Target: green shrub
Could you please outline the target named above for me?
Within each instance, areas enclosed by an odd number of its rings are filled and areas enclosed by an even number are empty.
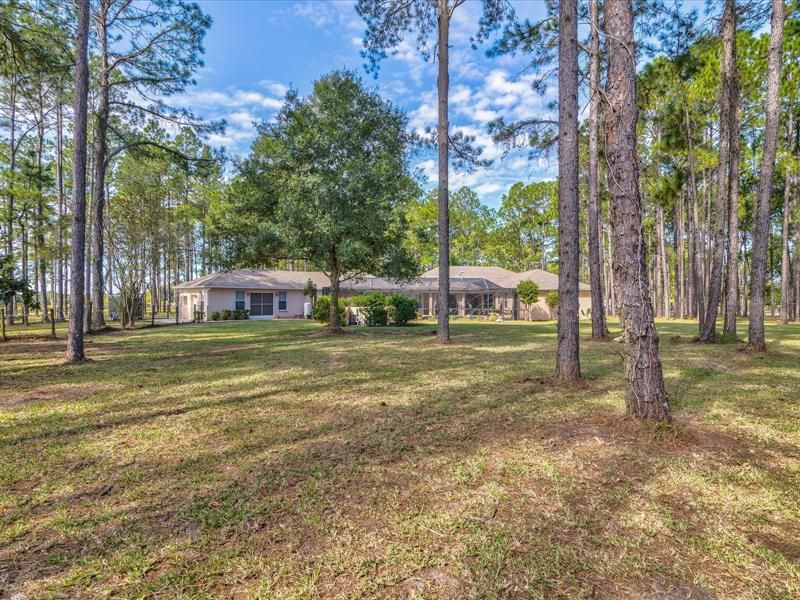
[[[386,299],[386,303],[390,311],[391,316],[395,324],[399,326],[404,326],[417,315],[418,303],[417,299],[398,293],[392,293]]]
[[[328,324],[330,321],[330,307],[331,299],[330,295],[323,295],[319,297],[314,305],[313,312],[314,319],[322,323]],[[343,299],[339,297],[338,304],[338,309],[340,325],[346,325],[345,318],[345,304]]]
[[[552,315],[556,315],[560,301],[558,292],[556,290],[552,290],[547,293],[545,297],[545,301],[550,310]]]
[[[364,310],[367,326],[386,326],[388,322],[388,315],[386,307],[387,303],[387,298],[382,292],[376,291],[363,295],[364,302],[362,306]]]
[[[216,321],[220,320],[220,316],[221,316],[219,311],[213,311],[210,316],[212,321]]]
[[[346,306],[359,307],[365,307],[367,302],[367,295],[361,294],[362,295],[357,295],[349,297],[344,300]]]
[[[201,310],[196,310],[193,312],[193,316],[194,322],[199,322],[203,321],[205,316],[205,312]]]
[[[221,316],[222,320],[230,320],[233,318],[233,314],[231,310],[227,309],[223,309],[221,312]]]
[[[236,320],[244,320],[249,318],[249,310],[243,309],[235,309],[233,312],[233,318]]]

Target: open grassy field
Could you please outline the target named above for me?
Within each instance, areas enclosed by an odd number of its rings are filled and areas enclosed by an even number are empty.
[[[90,364],[62,366],[63,341],[16,338],[0,347],[0,598],[410,598],[800,598],[800,325],[768,325],[769,354],[755,358],[740,351],[743,344],[695,345],[693,323],[659,322],[665,372],[676,419],[673,427],[649,426],[623,419],[622,363],[618,344],[582,342],[584,385],[556,387],[546,379],[554,368],[555,324],[457,322],[451,345],[437,345],[430,324],[327,336],[313,322],[279,321],[216,323],[95,335],[87,346]]]

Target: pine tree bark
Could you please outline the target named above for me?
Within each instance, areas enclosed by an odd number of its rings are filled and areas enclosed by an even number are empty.
[[[671,316],[670,296],[670,273],[666,250],[665,233],[664,214],[663,207],[657,206],[658,243],[659,261],[660,272],[656,274],[663,282],[661,286],[663,314],[667,319]]]
[[[794,283],[793,300],[793,320],[800,320],[800,227],[795,226],[794,235],[794,243],[793,270],[792,268],[793,274],[792,278]],[[795,183],[796,193],[798,188],[796,179]]]
[[[449,120],[448,112],[449,80],[449,22],[450,16],[447,0],[438,0],[438,77],[437,82],[438,104],[438,227],[439,271],[439,307],[437,321],[437,339],[443,343],[450,339],[449,324],[449,301],[450,289],[449,266]]]
[[[57,202],[58,206],[56,230],[57,260],[58,311],[57,316],[59,321],[65,321],[65,302],[64,243],[64,226],[63,222],[65,211],[63,164],[63,120],[62,91],[59,85],[57,102],[56,149],[56,168]]]
[[[767,250],[770,225],[770,200],[777,145],[780,98],[781,51],[782,47],[785,10],[783,0],[772,0],[771,30],[768,55],[765,130],[755,218],[754,219],[753,233],[748,343],[747,348],[753,352],[764,352],[766,348],[764,328],[764,314]]]
[[[735,61],[735,46],[736,24],[734,0],[726,0],[722,24],[721,86],[719,100],[719,132],[717,186],[714,208],[714,227],[713,231],[706,312],[702,327],[699,328],[699,342],[714,343],[716,334],[716,322],[722,291],[722,283],[724,252],[725,209],[729,202],[731,179],[731,149],[733,117],[733,106],[736,88],[735,77],[736,66]]]
[[[689,198],[691,213],[692,250],[691,265],[693,300],[690,306],[690,316],[697,316],[699,323],[699,328],[702,329],[705,315],[703,264],[703,239],[700,229],[699,201],[696,178],[696,167],[693,144],[693,135],[687,99],[684,105],[687,142],[687,175]]]
[[[8,182],[7,211],[6,234],[6,252],[9,257],[13,257],[14,249],[14,244],[13,240],[15,211],[14,207],[15,201],[15,195],[14,191],[15,185],[16,159],[17,144],[16,137],[16,103],[17,83],[16,74],[13,70],[9,78],[9,159]],[[13,297],[6,307],[6,318],[9,326],[14,325],[15,309],[15,300]]]
[[[579,343],[579,320],[578,276],[579,264],[578,138],[578,54],[577,31],[577,0],[560,0],[559,5],[559,120],[558,155],[559,184],[558,189],[559,241],[559,305],[557,331],[556,379],[570,381],[580,380]]]
[[[603,277],[601,259],[601,248],[599,228],[600,214],[599,181],[599,143],[598,137],[600,101],[600,48],[598,0],[590,0],[589,11],[591,26],[590,57],[590,81],[588,171],[588,249],[591,296],[592,340],[604,340],[608,332],[603,299]]]
[[[728,213],[728,248],[727,283],[723,334],[730,336],[736,336],[737,330],[737,316],[739,312],[739,210],[740,134],[738,76],[735,67],[733,73],[733,93],[731,101],[731,124],[729,176]],[[735,66],[737,53],[734,36],[733,49],[733,63]]]
[[[37,180],[36,229],[35,233],[37,270],[39,286],[42,321],[46,323],[50,321],[47,290],[47,263],[45,254],[45,228],[43,176],[43,160],[45,129],[45,119],[44,102],[41,84],[38,90],[38,106],[36,156]]]
[[[641,198],[639,188],[639,167],[636,149],[636,126],[637,120],[635,51],[633,41],[633,12],[631,0],[607,0],[605,8],[606,32],[608,36],[608,73],[606,94],[607,106],[604,117],[613,240],[613,263],[619,308],[625,346],[625,368],[628,387],[626,401],[628,415],[661,420],[670,418],[670,410],[664,383],[652,307],[646,274]]]
[[[791,278],[789,246],[789,217],[791,205],[791,173],[787,166],[785,175],[782,222],[782,246],[781,279],[780,322],[783,325],[787,325],[791,318]],[[789,127],[789,131],[793,130],[790,122]]]
[[[686,298],[685,263],[685,223],[684,194],[681,192],[675,212],[676,227],[675,236],[676,265],[675,286],[676,310],[676,316],[681,319],[686,318]]]
[[[84,273],[86,194],[86,173],[88,81],[89,77],[87,52],[89,19],[90,17],[89,0],[78,0],[78,18],[76,38],[74,88],[74,123],[72,200],[72,233],[71,266],[72,280],[70,288],[70,316],[67,341],[66,358],[67,362],[81,362],[85,360],[83,338],[84,296]]]
[[[100,2],[98,19],[98,36],[100,43],[100,75],[98,107],[95,124],[94,137],[94,162],[92,238],[92,270],[91,293],[92,303],[91,328],[96,331],[105,328],[104,311],[104,242],[105,230],[104,225],[105,213],[107,158],[107,135],[110,104],[110,90],[107,21],[109,3],[105,1]]]
[[[28,232],[27,222],[24,218],[20,218],[20,245],[22,266],[21,270],[22,280],[29,280],[29,255]],[[25,325],[29,325],[29,320],[30,306],[28,302],[23,299],[22,314],[22,323]]]

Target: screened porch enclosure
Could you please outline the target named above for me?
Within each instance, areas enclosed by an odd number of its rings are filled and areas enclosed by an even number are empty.
[[[449,294],[448,313],[453,316],[480,317],[486,317],[492,315],[509,319],[516,319],[516,304],[515,293],[510,291],[504,292],[457,292]],[[434,292],[416,294],[422,316],[434,316],[438,314],[438,307],[439,301],[438,294]]]

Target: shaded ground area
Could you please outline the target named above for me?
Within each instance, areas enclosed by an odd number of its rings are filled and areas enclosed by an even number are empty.
[[[0,344],[0,597],[39,598],[149,597],[324,598],[788,598],[800,595],[800,326],[767,326],[771,351],[765,357],[749,357],[738,344],[693,345],[694,323],[660,323],[665,373],[676,416],[674,427],[648,426],[623,419],[622,364],[617,343],[582,343],[584,385],[556,387],[547,379],[554,367],[555,327],[552,323],[456,323],[453,344],[437,345],[430,324],[321,337],[312,322],[223,322],[92,336],[86,366],[60,365],[63,342],[23,339]]]

